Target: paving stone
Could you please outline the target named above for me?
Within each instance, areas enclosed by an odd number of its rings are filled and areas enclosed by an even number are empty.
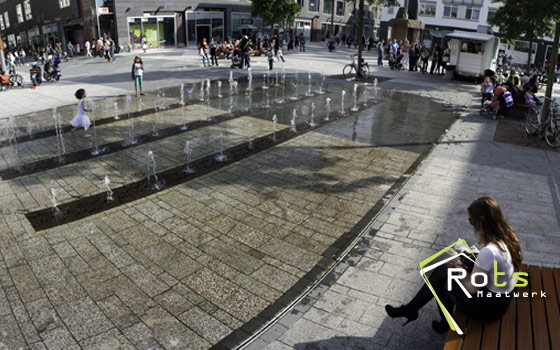
[[[71,301],[58,307],[57,310],[65,324],[69,329],[75,339],[81,341],[92,336],[108,330],[112,328],[112,324],[94,302],[89,298],[83,298]]]
[[[154,339],[166,349],[205,349],[211,345],[201,337],[197,335],[171,315],[161,308],[156,307],[149,310],[142,318],[143,322],[151,329]]]
[[[70,333],[67,329],[62,327],[57,328],[41,333],[41,335],[43,342],[49,350],[79,350],[81,349]]]
[[[207,340],[211,343],[215,344],[231,332],[232,330],[228,327],[213,317],[203,311],[197,307],[195,307],[182,314],[179,318],[185,325]]]
[[[135,347],[116,329],[114,328],[110,330],[83,341],[80,344],[83,350],[109,350],[113,349],[128,350],[135,350]]]
[[[122,329],[137,323],[139,320],[133,312],[124,305],[117,297],[113,295],[108,298],[101,300],[97,301],[97,304],[104,313],[113,323],[118,329]]]

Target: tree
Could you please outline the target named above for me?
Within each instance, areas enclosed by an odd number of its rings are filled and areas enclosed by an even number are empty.
[[[301,6],[292,0],[252,0],[252,9],[251,13],[252,17],[259,17],[263,19],[264,25],[282,24],[286,22],[292,22],[295,20],[295,16],[301,11]]]
[[[347,2],[351,2],[358,5],[358,14],[357,23],[358,31],[357,35],[358,45],[358,70],[357,74],[359,78],[363,78],[362,73],[363,42],[362,40],[363,34],[363,26],[364,8],[366,1],[368,5],[372,6],[376,6],[378,8],[381,6],[388,6],[390,7],[399,6],[399,2],[396,0],[344,0]],[[335,6],[335,1],[333,0],[333,6]]]
[[[505,0],[503,6],[498,8],[494,16],[490,18],[489,23],[499,28],[500,35],[508,42],[519,39],[523,36],[529,41],[528,59],[525,73],[530,74],[531,66],[532,47],[534,39],[548,35],[551,31],[551,24],[550,20],[543,20],[548,16],[549,6],[546,5],[547,0],[543,1],[527,0]],[[494,3],[502,0],[493,0]]]
[[[546,96],[543,107],[543,113],[542,120],[547,120],[550,112],[550,104],[553,88],[555,73],[558,57],[558,52],[560,44],[560,3],[556,0],[543,0],[544,6],[548,9],[546,17],[541,20],[555,23],[555,33],[551,55],[549,62],[549,66],[547,87],[545,95]]]

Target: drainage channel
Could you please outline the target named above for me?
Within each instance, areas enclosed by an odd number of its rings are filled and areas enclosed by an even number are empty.
[[[367,106],[362,104],[357,110],[346,109],[343,114],[339,112],[334,112],[317,118],[317,123],[313,127],[306,122],[296,124],[296,132],[289,128],[282,129],[274,134],[269,134],[249,142],[243,143],[224,150],[220,155],[225,155],[225,159],[219,160],[216,153],[193,161],[188,165],[197,171],[193,173],[185,173],[185,164],[161,172],[144,179],[113,189],[113,201],[108,201],[104,192],[62,204],[58,206],[59,211],[55,212],[52,208],[48,208],[25,214],[35,231],[40,231],[73,222],[84,218],[137,200],[158,192],[164,189],[181,184],[235,163],[248,157],[254,155],[333,122],[353,115],[382,102],[371,100]],[[150,179],[159,179],[164,182],[165,186],[154,186]]]
[[[61,162],[61,157],[57,156],[44,159],[14,167],[0,170],[0,179],[5,180],[12,180],[17,178],[79,162],[105,155],[136,147],[149,143],[188,132],[205,127],[214,125],[241,117],[247,115],[247,110],[241,110],[231,113],[226,113],[211,117],[207,120],[199,120],[184,124],[187,128],[182,128],[182,126],[174,126],[158,130],[156,134],[152,132],[141,135],[135,136],[136,143],[127,142],[128,139],[116,141],[95,147],[80,150],[63,155]],[[310,95],[300,95],[295,99],[280,103],[276,102],[276,105],[290,104],[294,102],[303,101],[318,96],[317,92]],[[265,105],[260,105],[255,107],[250,107],[250,113],[256,113],[265,111],[270,108]]]

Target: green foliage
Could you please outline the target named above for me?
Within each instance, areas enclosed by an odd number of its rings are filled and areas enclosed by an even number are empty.
[[[552,27],[549,10],[550,8],[547,3],[548,0],[543,1],[527,0],[505,0],[503,6],[498,8],[495,15],[489,19],[489,23],[499,27],[499,32],[506,41],[516,40],[524,36],[530,39],[541,37],[550,34]]]
[[[282,24],[286,21],[291,22],[295,21],[295,17],[301,10],[301,6],[292,0],[252,0],[252,11],[251,13],[252,17],[258,17],[262,18],[265,25]]]

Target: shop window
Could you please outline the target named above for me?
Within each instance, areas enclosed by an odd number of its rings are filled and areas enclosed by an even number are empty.
[[[437,3],[435,2],[420,2],[419,14],[422,16],[431,17],[435,17],[436,11],[436,7]]]
[[[59,7],[62,8],[69,7],[70,5],[70,0],[59,0]]]
[[[4,20],[5,28],[10,28],[9,16],[8,11],[5,11],[3,15],[4,16]]]
[[[23,4],[24,5],[24,9],[25,15],[26,20],[30,20],[32,19],[32,15],[31,8],[30,0],[25,0]]]
[[[4,30],[5,29],[3,17],[4,16],[0,15],[0,30]]]
[[[323,3],[323,13],[326,14],[331,14],[332,12],[333,0],[324,0]]]
[[[453,18],[457,18],[458,8],[457,6],[445,6],[444,9],[444,13],[443,17]]]
[[[466,10],[465,15],[465,19],[469,20],[473,20],[478,21],[479,19],[480,14],[480,10],[479,8],[467,7]]]
[[[302,7],[303,9],[304,5],[304,0],[296,0],[296,1],[300,7]]]
[[[23,4],[18,4],[16,7],[16,11],[18,23],[20,23],[24,22],[23,12],[22,5]]]
[[[318,10],[318,0],[309,0],[308,10],[313,12],[317,12]]]
[[[389,15],[393,15],[394,13],[394,7],[389,7],[388,9],[388,13]]]

